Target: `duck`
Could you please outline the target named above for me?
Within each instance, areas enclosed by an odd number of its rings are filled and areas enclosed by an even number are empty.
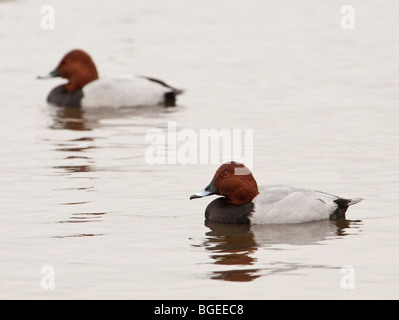
[[[348,207],[362,201],[362,198],[349,199],[336,196],[328,193],[305,188],[285,185],[264,185],[259,187],[251,172],[243,163],[231,161],[221,165],[217,170],[212,180],[205,189],[190,196],[190,200],[213,195],[221,196],[210,202],[205,211],[206,221],[229,224],[274,224],[301,223],[326,219],[337,220],[345,217]]]
[[[76,49],[67,53],[61,60],[55,69],[47,74],[38,76],[38,79],[46,79],[58,77],[65,78],[68,82],[58,86],[51,90],[47,97],[47,102],[52,105],[70,107],[133,107],[162,105],[166,107],[176,106],[176,96],[184,92],[183,90],[177,89],[160,80],[151,77],[126,75],[100,78],[95,63],[88,53],[80,49]]]

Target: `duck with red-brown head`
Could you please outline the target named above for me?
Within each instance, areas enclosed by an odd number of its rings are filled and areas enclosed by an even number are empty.
[[[95,64],[90,56],[82,50],[72,50],[63,57],[55,69],[48,74],[43,76],[39,76],[38,78],[43,79],[57,77],[61,77],[67,79],[67,83],[56,87],[49,93],[47,100],[50,104],[66,106],[78,107],[81,105],[81,101],[84,95],[82,90],[85,85],[98,79],[98,73]]]
[[[57,67],[51,72],[43,76],[37,77],[40,79],[59,77],[66,78],[68,82],[53,89],[48,96],[47,101],[51,104],[62,106],[83,107],[120,107],[157,105],[162,104],[166,106],[172,106],[175,101],[175,96],[183,92],[170,86],[162,81],[146,77],[122,76],[103,78],[99,78],[98,72],[95,64],[89,54],[82,50],[77,49],[69,52],[63,57]]]
[[[59,74],[59,76],[68,80],[68,83],[63,86],[67,91],[72,92],[77,90],[81,90],[85,85],[99,78],[96,66],[91,57],[87,53],[82,50],[72,50],[63,57],[59,64],[56,68],[52,73]]]
[[[220,166],[216,172],[210,184],[202,191],[191,196],[190,199],[198,198],[212,194],[223,195],[226,199],[227,203],[238,205],[250,202],[259,193],[257,184],[250,170],[242,164],[237,162],[231,161],[233,162],[226,163]]]
[[[249,219],[254,207],[252,201],[259,193],[257,184],[250,170],[241,163],[232,161],[224,164],[219,167],[209,185],[203,190],[191,196],[190,199],[200,198],[214,194],[224,196],[215,200],[208,205],[205,214],[206,218],[212,221],[226,223],[249,223]]]
[[[364,200],[360,198],[348,199],[342,198],[326,193],[303,188],[280,185],[258,186],[251,172],[247,167],[240,163],[232,161],[221,165],[215,174],[210,184],[203,190],[191,196],[190,199],[200,198],[212,195],[222,195],[207,206],[204,216],[211,221],[222,223],[236,223],[243,224],[254,223],[258,224],[269,223],[295,223],[326,219],[344,218],[348,206]]]

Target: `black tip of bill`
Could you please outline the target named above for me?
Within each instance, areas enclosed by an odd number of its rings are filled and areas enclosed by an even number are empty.
[[[190,196],[190,200],[198,198],[199,198],[203,197],[195,194]]]
[[[60,77],[60,73],[59,73],[58,69],[56,69],[47,74],[43,75],[41,75],[37,76],[37,79],[45,79],[57,77]]]

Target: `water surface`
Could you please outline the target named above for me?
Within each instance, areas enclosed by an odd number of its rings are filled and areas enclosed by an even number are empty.
[[[1,128],[0,151],[0,297],[30,299],[320,299],[399,298],[398,165],[399,160],[398,97],[398,23],[399,5],[394,1],[351,1],[357,13],[355,30],[341,30],[340,4],[329,1],[181,1],[147,1],[100,3],[92,1],[45,2],[55,8],[55,30],[40,29],[42,1],[21,1],[0,2],[0,34],[2,38],[0,69],[3,81],[0,87]],[[253,173],[259,184],[282,183],[308,187],[348,197],[363,197],[365,201],[350,208],[345,221],[322,221],[296,225],[264,226],[228,226],[204,222],[204,210],[212,197],[189,202],[189,196],[205,187],[210,181],[219,164],[175,164],[149,165],[144,156],[150,143],[145,138],[147,131],[156,128],[167,131],[169,121],[175,121],[178,129],[254,129]],[[178,87],[187,89],[176,108],[101,109],[81,110],[48,106],[45,101],[47,92],[63,80],[38,81],[35,77],[53,69],[64,53],[74,48],[86,49],[93,57],[101,74],[122,73],[143,74],[163,79]],[[55,289],[41,289],[41,267],[51,265],[55,271]],[[355,277],[354,289],[342,289],[342,266],[353,266]]]

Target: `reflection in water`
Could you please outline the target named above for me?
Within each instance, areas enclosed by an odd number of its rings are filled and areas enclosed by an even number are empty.
[[[359,231],[361,224],[361,220],[350,220],[342,219],[337,221],[326,220],[297,224],[255,225],[245,225],[223,224],[211,222],[206,220],[205,225],[211,230],[206,232],[206,239],[201,245],[211,252],[210,256],[213,260],[215,265],[220,265],[231,266],[232,268],[228,270],[211,272],[211,279],[219,279],[227,281],[251,281],[261,276],[261,272],[267,269],[268,274],[274,274],[280,272],[285,272],[306,267],[312,268],[317,267],[329,268],[325,266],[307,266],[300,264],[275,262],[269,263],[267,268],[261,268],[255,267],[258,261],[253,255],[258,249],[268,247],[273,250],[281,250],[275,245],[315,245],[328,239],[332,239],[348,235],[349,228]]]
[[[103,170],[96,166],[98,153],[105,148],[113,148],[114,145],[99,144],[99,139],[105,140],[114,134],[119,134],[122,126],[146,126],[142,119],[150,119],[153,127],[153,119],[159,118],[166,114],[173,113],[178,108],[163,108],[158,106],[141,108],[109,108],[105,107],[85,109],[69,107],[59,107],[49,106],[48,110],[52,123],[49,128],[57,131],[56,138],[46,138],[46,142],[52,144],[53,148],[61,157],[57,156],[57,161],[51,166],[62,176],[87,183],[87,181],[98,178],[95,174],[96,171]],[[101,222],[106,212],[97,212],[94,208],[92,212],[83,212],[91,209],[91,201],[78,199],[80,201],[73,201],[63,202],[58,205],[69,206],[71,210],[69,217],[58,222],[67,226],[91,222]],[[54,190],[81,190],[82,192],[97,191],[93,185],[79,185],[72,188],[63,188]],[[101,235],[87,232],[69,235],[57,236],[61,238],[70,237],[81,237]],[[96,130],[105,128],[110,130]],[[93,173],[88,175],[83,173]]]
[[[216,265],[246,266],[252,265],[256,262],[255,258],[251,257],[251,254],[257,250],[258,245],[255,241],[249,225],[221,224],[205,220],[205,225],[212,230],[206,233],[207,238],[203,244],[207,250],[212,252],[211,257]],[[260,276],[255,274],[260,270],[256,269],[247,269],[235,268],[231,270],[213,272],[212,279],[221,279],[229,281],[250,281]]]
[[[80,234],[75,234],[63,236],[55,236],[52,238],[71,238],[82,237],[86,237],[101,236],[105,234],[97,233],[98,234],[90,233],[78,233]]]
[[[72,205],[81,204],[85,204],[89,202],[85,201],[79,201],[81,202],[76,202],[62,203],[59,205]]]
[[[98,222],[102,221],[99,219],[107,212],[94,212],[92,213],[72,213],[71,218],[70,216],[69,220],[59,221],[59,223],[77,223],[94,222]]]
[[[54,123],[49,127],[52,129],[65,129],[77,131],[89,131],[106,125],[102,122],[103,120],[122,119],[133,119],[138,117],[151,118],[151,119],[160,118],[167,114],[176,112],[179,108],[175,107],[171,108],[167,108],[160,106],[152,106],[129,108],[131,107],[119,107],[121,108],[109,107],[89,108],[85,110],[80,108],[66,107],[58,107],[50,106],[49,111]],[[121,124],[117,124],[118,127]]]
[[[82,153],[93,148],[94,138],[82,136],[84,137],[70,139],[56,143],[56,150],[64,153],[65,157],[63,158],[69,162],[72,160],[84,160],[86,164],[72,165],[68,163],[68,165],[62,165],[52,166],[56,169],[61,169],[68,174],[87,172],[92,171],[92,167],[90,164],[92,158],[86,155],[75,154],[78,153]],[[53,124],[49,127],[56,130],[61,129],[66,129],[76,131],[87,131],[91,130],[88,120],[84,116],[84,112],[81,108],[61,107],[54,107],[50,106],[49,110],[53,121]],[[88,145],[82,146],[82,143],[90,143],[93,145]]]
[[[77,108],[50,108],[51,115],[53,120],[53,124],[50,128],[56,130],[66,130],[80,131],[86,135],[76,138],[76,135],[67,135],[69,139],[56,140],[54,144],[56,146],[55,151],[62,153],[61,163],[53,166],[57,171],[61,169],[63,173],[61,174],[73,178],[82,177],[82,173],[92,172],[94,160],[87,152],[94,149],[95,138],[86,136],[87,132],[91,130],[91,124],[84,116],[84,110]],[[76,212],[77,208],[81,208],[82,205],[88,205],[90,201],[72,201],[59,204],[63,206],[70,206],[73,211],[68,219],[59,221],[59,223],[66,224],[78,224],[90,222],[101,222],[101,219],[105,212],[87,212],[89,213]],[[59,238],[97,236],[102,234],[87,233],[75,233],[55,237]],[[75,190],[87,191],[95,187],[74,187]],[[84,179],[93,179],[93,177],[88,177],[84,175]]]
[[[66,171],[68,173],[88,172],[92,171],[91,170],[91,167],[87,165],[68,165],[66,166],[54,166],[53,168],[57,169],[61,169]]]
[[[81,108],[61,107],[51,107],[50,112],[51,110],[53,121],[53,125],[50,127],[53,129],[65,129],[82,131],[87,130],[91,130],[87,125],[87,124],[83,117],[84,112]]]
[[[83,109],[70,107],[59,107],[49,106],[49,112],[52,122],[50,129],[57,130],[69,130],[85,133],[82,137],[76,138],[59,141],[53,144],[56,146],[56,151],[64,152],[64,159],[68,161],[68,165],[59,165],[52,167],[56,169],[61,169],[68,174],[96,171],[93,168],[95,161],[87,152],[99,148],[96,144],[96,140],[101,139],[107,139],[108,136],[97,137],[89,136],[88,131],[92,131],[99,128],[119,128],[127,125],[132,126],[145,126],[142,119],[151,119],[151,126],[154,126],[153,120],[157,118],[161,118],[166,114],[174,113],[178,108],[166,108],[158,106],[148,107],[122,108],[107,107]],[[71,160],[81,161],[78,165],[70,164]],[[80,163],[84,161],[83,165]]]

